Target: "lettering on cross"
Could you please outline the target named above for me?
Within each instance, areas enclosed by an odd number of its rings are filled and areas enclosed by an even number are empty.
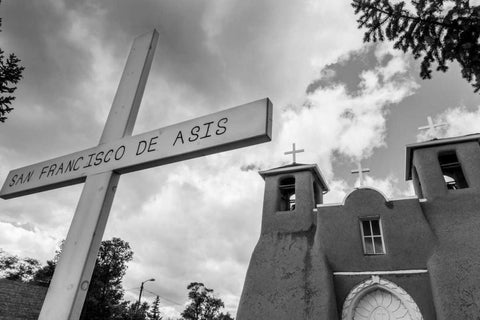
[[[271,117],[271,102],[266,98],[243,105],[191,120],[134,136],[128,136],[104,143],[92,148],[17,169],[10,172],[0,192],[0,197],[6,199],[25,195],[85,181],[87,176],[108,171],[114,171],[121,174],[219,152],[254,144],[269,141],[271,137],[269,124]]]
[[[370,169],[366,168],[362,168],[360,160],[357,164],[357,169],[351,171],[352,174],[359,174],[359,187],[362,187],[364,182],[364,177],[363,173],[371,172],[370,171]]]
[[[448,123],[441,123],[435,124],[430,116],[428,116],[427,119],[428,125],[424,126],[418,127],[419,130],[427,130],[429,135],[433,138],[436,138],[436,128],[446,126],[448,126]]]
[[[269,141],[271,140],[272,124],[272,105],[268,97],[236,107],[134,136],[131,135],[151,65],[159,34],[155,30],[136,38],[133,44],[99,143],[95,147],[28,166],[13,170],[9,173],[0,193],[0,197],[6,199],[78,183],[85,182],[63,249],[40,313],[39,320],[75,320],[79,319],[95,263],[96,258],[116,189],[121,174]]]
[[[292,154],[293,162],[294,165],[296,162],[296,153],[299,153],[304,152],[304,149],[302,149],[296,150],[296,147],[294,142],[292,145],[292,150],[290,151],[285,152],[284,154],[287,155]]]

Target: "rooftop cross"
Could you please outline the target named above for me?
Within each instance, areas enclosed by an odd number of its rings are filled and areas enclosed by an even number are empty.
[[[299,153],[304,152],[304,149],[302,149],[296,150],[295,147],[295,143],[293,143],[292,146],[292,151],[288,151],[283,154],[287,155],[292,154],[293,160],[293,164],[297,163],[296,162],[296,153]]]
[[[436,134],[436,130],[434,130],[438,127],[446,126],[449,124],[445,123],[442,123],[434,124],[432,118],[429,116],[427,117],[428,125],[424,126],[418,127],[419,130],[428,130],[428,131],[432,137],[436,137],[435,132]]]
[[[83,182],[85,183],[56,268],[39,316],[39,320],[77,320],[80,316],[93,271],[97,254],[105,228],[117,185],[121,174],[238,148],[271,140],[272,118],[272,105],[268,98],[255,101],[247,104],[137,135],[131,136],[152,61],[159,34],[155,30],[135,39],[129,55],[101,137],[98,145],[88,149],[10,171],[0,193],[0,197],[6,199]]]
[[[369,171],[371,170],[367,168],[363,169],[361,165],[361,164],[360,160],[357,164],[357,169],[355,170],[351,170],[351,173],[354,174],[358,173],[359,175],[359,187],[362,187],[363,185],[363,173],[371,172]]]

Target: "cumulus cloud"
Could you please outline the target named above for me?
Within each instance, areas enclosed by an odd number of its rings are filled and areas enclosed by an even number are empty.
[[[467,109],[465,106],[458,107],[450,108],[433,118],[432,117],[434,125],[444,124],[441,126],[437,127],[433,130],[422,130],[417,136],[417,141],[423,141],[430,140],[434,138],[444,138],[476,133],[480,133],[480,106],[472,110]]]
[[[328,177],[332,177],[332,156],[335,151],[348,158],[357,161],[370,157],[375,149],[385,146],[385,138],[386,130],[385,125],[388,108],[413,93],[417,86],[416,82],[408,75],[408,59],[400,53],[388,49],[383,46],[379,46],[376,52],[379,66],[362,72],[358,91],[351,93],[341,83],[326,87],[322,87],[311,93],[307,97],[306,107],[286,110],[282,115],[283,125],[280,135],[280,141],[287,141],[294,136],[299,145],[315,146],[309,150],[314,159],[326,173]],[[385,65],[379,64],[387,55],[391,57]]]
[[[345,197],[352,189],[345,180],[339,179],[333,179],[328,182],[329,189],[330,189],[328,193],[324,195],[324,203],[340,203]]]
[[[53,258],[56,248],[58,244],[57,239],[44,230],[42,230],[35,226],[31,225],[27,226],[15,223],[0,221],[0,230],[2,230],[0,237],[1,249],[11,254],[23,257],[34,257],[44,264],[48,260]]]
[[[363,184],[363,186],[372,187],[380,191],[389,199],[401,198],[411,196],[413,196],[413,189],[409,185],[406,189],[402,189],[398,187],[399,183],[398,178],[392,175],[390,175],[385,178],[378,178],[367,175]],[[354,185],[359,186],[358,180]]]
[[[201,281],[216,291],[224,300],[230,311],[234,311],[242,285],[246,265],[258,237],[261,215],[259,211],[263,186],[261,177],[254,171],[242,171],[240,167],[227,167],[217,171],[216,167],[202,164],[190,166],[183,164],[173,167],[163,187],[137,210],[140,214],[131,213],[128,217],[119,218],[112,214],[108,233],[125,234],[135,253],[135,258],[129,267],[130,278],[125,280],[125,287],[136,287],[146,275],[154,276],[157,281],[149,284],[151,290],[176,301],[184,301],[186,297],[185,289],[189,282]]]

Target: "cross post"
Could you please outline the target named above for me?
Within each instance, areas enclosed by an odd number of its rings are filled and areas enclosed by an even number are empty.
[[[7,199],[83,182],[85,183],[55,271],[39,316],[39,320],[78,320],[80,316],[115,193],[121,174],[265,142],[270,141],[272,133],[272,104],[268,98],[263,99],[201,117],[134,136],[131,136],[158,40],[158,32],[154,31],[135,38],[98,146],[10,171],[0,191],[0,198]]]
[[[436,128],[446,126],[448,126],[448,123],[441,123],[435,124],[430,116],[428,116],[427,119],[428,125],[419,127],[418,126],[418,130],[428,130],[429,134],[433,137],[435,138],[436,136]]]
[[[364,181],[363,173],[371,172],[370,171],[370,169],[366,168],[362,168],[360,160],[357,164],[357,169],[355,170],[351,170],[351,173],[354,174],[359,174],[359,187],[362,187],[363,185],[363,179]]]
[[[79,319],[90,282],[96,259],[120,175],[112,171],[108,171],[87,177],[58,263],[40,313],[39,320],[68,319]],[[155,31],[138,37],[134,41],[100,140],[99,145],[131,135],[138,111],[158,40],[158,33]]]
[[[288,151],[283,154],[287,155],[292,154],[293,160],[293,164],[297,163],[296,162],[296,153],[299,153],[304,152],[304,149],[302,149],[296,150],[295,145],[295,143],[293,143],[292,146],[292,151]]]

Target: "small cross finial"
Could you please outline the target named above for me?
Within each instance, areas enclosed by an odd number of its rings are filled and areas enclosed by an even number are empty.
[[[446,123],[442,123],[434,124],[432,118],[429,116],[427,117],[428,125],[424,126],[418,127],[419,130],[428,130],[429,134],[433,137],[436,137],[436,128],[439,127],[445,126],[449,125]]]
[[[369,171],[371,170],[367,168],[363,169],[361,165],[361,162],[358,162],[357,165],[357,169],[355,170],[351,170],[352,175],[353,174],[358,173],[359,175],[359,187],[362,187],[363,185],[363,173],[371,172]]]
[[[293,143],[292,146],[292,151],[288,151],[283,154],[287,155],[292,154],[293,158],[293,164],[297,163],[296,162],[296,153],[299,153],[304,152],[304,149],[302,149],[296,150],[295,145],[295,143]]]

